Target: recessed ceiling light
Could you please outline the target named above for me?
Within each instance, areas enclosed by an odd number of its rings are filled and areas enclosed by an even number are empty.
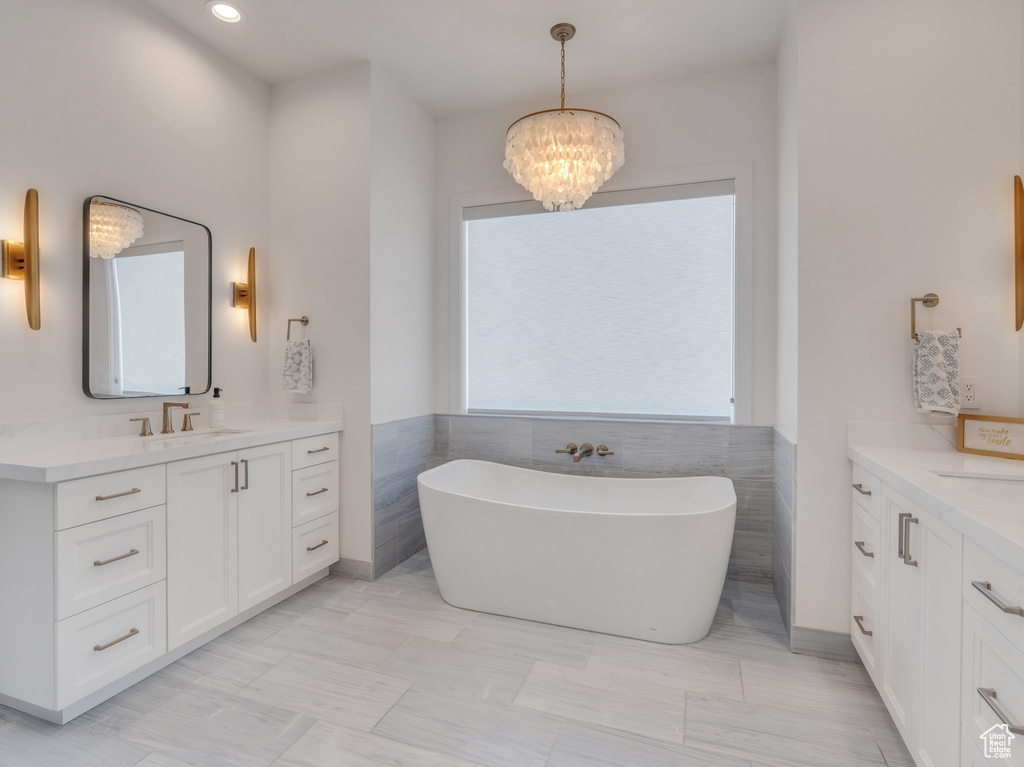
[[[236,23],[242,20],[243,15],[241,10],[233,5],[219,0],[211,0],[206,3],[206,8],[219,20],[230,23]]]

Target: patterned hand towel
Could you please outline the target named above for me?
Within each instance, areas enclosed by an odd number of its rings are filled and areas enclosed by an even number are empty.
[[[294,393],[308,393],[313,387],[313,367],[310,343],[308,339],[286,342],[282,380],[282,388],[286,391]]]
[[[959,333],[954,330],[944,332],[918,331],[914,349],[913,362],[914,403],[917,411],[939,416],[957,417],[960,409],[959,364]]]

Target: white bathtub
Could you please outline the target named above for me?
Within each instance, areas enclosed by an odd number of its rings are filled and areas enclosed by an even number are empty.
[[[418,485],[422,516],[431,561],[443,600],[457,607],[669,644],[693,643],[708,634],[720,599],[730,554],[736,511],[736,497],[731,480],[721,477],[626,479],[562,475],[473,460],[457,460],[419,474]]]

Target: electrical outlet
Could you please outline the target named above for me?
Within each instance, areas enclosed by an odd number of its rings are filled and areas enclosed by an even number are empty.
[[[982,403],[981,378],[962,378],[962,407],[965,409],[981,409]]]

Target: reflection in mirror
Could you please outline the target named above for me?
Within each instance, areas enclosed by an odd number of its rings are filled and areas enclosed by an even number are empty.
[[[199,394],[208,390],[210,383],[210,356],[211,240],[209,230],[203,225],[105,197],[91,197],[85,204],[84,390],[92,398],[110,398]]]

